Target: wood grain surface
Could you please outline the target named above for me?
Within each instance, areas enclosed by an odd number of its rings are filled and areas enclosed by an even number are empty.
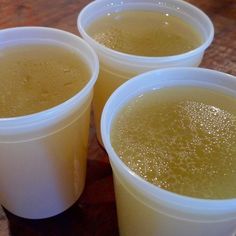
[[[88,170],[85,189],[79,200],[67,211],[55,217],[43,220],[26,220],[15,216],[5,210],[6,216],[0,209],[0,236],[6,236],[10,235],[15,236],[71,236],[75,235],[86,236],[114,236],[118,235],[116,212],[111,169],[106,152],[98,145],[93,125],[91,122],[90,133],[90,141],[88,159]],[[45,26],[59,28],[73,33],[78,35],[76,23],[78,14],[83,7],[91,1],[84,0],[0,0],[0,29],[21,26]],[[236,0],[189,0],[187,1],[197,6],[207,14],[213,22],[215,27],[215,37],[213,43],[207,51],[200,67],[210,68],[236,75]]]

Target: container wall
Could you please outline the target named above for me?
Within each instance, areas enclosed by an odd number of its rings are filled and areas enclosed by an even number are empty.
[[[69,117],[63,121],[63,125],[67,122],[68,126],[62,126],[60,130],[55,130],[55,132],[43,137],[31,140],[25,140],[21,142],[4,143],[0,143],[0,148],[1,152],[0,159],[0,200],[3,206],[16,215],[28,218],[43,218],[55,215],[65,210],[73,204],[79,197],[84,187],[86,171],[86,165],[90,112],[90,107],[91,97],[87,102],[86,108],[82,111],[77,109],[77,117],[74,121]]]
[[[235,236],[234,232],[236,232],[236,220],[218,221],[212,222],[206,220],[201,222],[193,221],[190,219],[183,219],[174,217],[170,215],[165,214],[144,204],[145,200],[141,201],[138,195],[133,195],[129,190],[129,183],[125,186],[116,173],[114,175],[114,182],[117,208],[118,220],[120,236],[128,236],[133,235],[138,236],[142,236],[146,235],[151,236],[209,236]]]

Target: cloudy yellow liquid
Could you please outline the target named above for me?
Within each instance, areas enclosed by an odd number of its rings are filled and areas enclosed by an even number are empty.
[[[67,100],[81,90],[89,80],[90,76],[89,68],[80,56],[70,48],[66,48],[59,45],[43,44],[32,44],[28,45],[19,45],[6,47],[1,49],[0,56],[0,117],[2,118],[26,115],[42,111],[57,105]]]
[[[155,57],[160,56],[169,56],[183,53],[192,50],[201,44],[201,40],[199,35],[193,27],[178,17],[164,12],[141,10],[128,10],[108,14],[95,21],[88,27],[87,32],[98,42],[114,50],[134,55]]]
[[[176,87],[162,89],[143,94],[129,102],[118,114],[113,123],[111,134],[111,141],[113,147],[124,163],[139,175],[151,183],[169,191],[188,196],[207,199],[227,199],[236,197],[236,184],[235,186],[236,175],[236,98],[230,95],[215,91],[203,88],[191,87]]]

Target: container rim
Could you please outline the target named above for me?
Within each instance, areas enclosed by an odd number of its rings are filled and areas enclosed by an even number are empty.
[[[109,0],[98,0],[90,3],[83,8],[80,12],[77,19],[77,26],[79,31],[83,38],[84,38],[93,45],[97,50],[101,51],[110,57],[119,60],[126,60],[130,62],[142,63],[144,61],[148,63],[162,63],[173,62],[189,57],[191,57],[204,51],[210,45],[213,40],[214,36],[214,27],[212,22],[208,16],[201,10],[195,6],[189,3],[182,0],[162,0],[158,2],[158,4],[163,3],[170,2],[173,4],[178,4],[179,10],[181,7],[185,7],[194,11],[200,16],[202,21],[203,19],[207,28],[208,35],[200,45],[196,48],[187,52],[175,55],[168,56],[156,57],[141,56],[129,54],[117,51],[109,48],[99,43],[90,36],[86,31],[82,23],[83,19],[86,18],[86,15],[89,10],[97,6],[99,7],[109,2],[111,7],[114,7],[114,2],[112,5]],[[126,1],[118,0],[116,4],[124,5]],[[131,2],[135,4],[135,1],[127,1]],[[157,3],[154,0],[153,3]],[[146,4],[151,4],[150,2]]]
[[[224,84],[225,79],[231,82],[230,83],[234,84],[234,94],[236,94],[236,77],[225,73],[213,70],[201,68],[197,68],[181,67],[175,68],[168,68],[155,70],[144,73],[137,76],[121,85],[111,96],[107,102],[105,106],[102,114],[101,123],[101,131],[103,143],[106,150],[109,156],[110,161],[116,172],[118,172],[126,178],[126,180],[133,184],[135,189],[139,189],[143,188],[150,196],[145,196],[155,201],[160,200],[166,204],[174,207],[175,208],[179,208],[180,206],[186,209],[190,212],[193,210],[196,211],[203,209],[209,214],[220,211],[221,213],[228,209],[231,213],[236,211],[236,198],[230,199],[203,199],[180,195],[160,188],[148,182],[139,176],[123,163],[116,153],[111,144],[110,139],[110,130],[112,121],[118,109],[118,107],[122,107],[121,103],[122,105],[129,100],[132,95],[129,95],[129,99],[121,98],[122,91],[139,81],[143,80],[147,81],[147,77],[154,75],[162,75],[162,79],[165,74],[170,72],[174,74],[181,74],[182,72],[189,73],[202,73],[214,76],[217,75]],[[123,99],[116,107],[116,112],[114,107],[112,111],[111,111],[114,101],[117,101],[119,99]],[[139,93],[139,90],[131,91],[131,88],[128,92],[135,94]],[[151,88],[152,84],[146,87]]]
[[[30,33],[34,31],[43,34],[49,32],[58,36],[64,36],[72,39],[76,41],[83,46],[86,50],[88,54],[92,59],[91,65],[88,65],[91,72],[90,79],[82,89],[77,93],[71,97],[67,100],[57,105],[43,111],[38,112],[27,115],[19,116],[14,117],[0,118],[0,129],[12,128],[20,126],[24,126],[29,124],[45,121],[56,115],[59,112],[64,111],[72,104],[86,96],[95,84],[98,75],[99,69],[99,64],[98,57],[90,45],[78,36],[69,32],[59,29],[49,27],[33,26],[26,26],[22,27],[14,27],[0,30],[0,39],[3,34],[7,33],[16,32],[16,33],[25,32]],[[59,43],[62,42],[54,36],[54,38],[48,38],[44,40],[55,41]],[[24,40],[31,39],[31,37],[25,37]],[[75,48],[75,46],[68,45],[69,48]],[[8,41],[6,39],[5,42],[0,44],[4,44]],[[62,43],[66,44],[65,42]]]

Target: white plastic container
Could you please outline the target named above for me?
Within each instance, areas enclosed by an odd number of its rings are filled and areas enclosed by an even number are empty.
[[[236,236],[236,199],[222,200],[207,200],[188,197],[179,195],[162,189],[149,183],[137,175],[132,171],[122,162],[113,149],[110,142],[110,134],[111,124],[117,113],[124,104],[131,99],[144,91],[148,91],[153,88],[159,89],[163,87],[181,85],[201,86],[224,91],[236,97],[236,78],[227,74],[211,70],[196,68],[171,68],[152,71],[138,76],[130,80],[117,89],[108,100],[102,114],[101,127],[102,139],[109,156],[113,171],[118,217],[120,236],[127,236],[133,235],[138,236],[201,236]]]
[[[78,37],[70,33],[56,29],[39,27],[20,27],[0,30],[0,49],[7,45],[16,45],[29,42],[34,43],[40,42],[51,43],[62,45],[66,48],[71,48],[83,58],[91,71],[91,77],[89,81],[81,91],[63,103],[50,109],[30,115],[11,118],[0,118],[0,203],[11,212],[20,217],[35,219],[50,217],[62,212],[71,206],[80,196],[84,187],[86,170],[86,165],[90,111],[90,106],[93,94],[93,87],[97,77],[99,68],[98,59],[95,53],[88,44]]]
[[[94,1],[86,6],[80,13],[77,22],[79,31],[82,37],[95,49],[100,61],[100,71],[98,80],[95,86],[95,91],[93,105],[95,121],[99,141],[101,142],[100,138],[100,121],[101,113],[106,101],[115,89],[127,80],[134,76],[144,72],[159,68],[183,66],[197,66],[200,64],[206,48],[210,45],[213,39],[214,29],[211,21],[206,14],[194,6],[184,1],[178,0],[163,0],[159,1],[153,0],[117,0],[113,1],[107,0],[101,0],[97,1]],[[172,56],[160,57],[148,57],[131,55],[112,50],[96,42],[86,31],[86,30],[90,24],[100,17],[108,13],[126,10],[127,9],[143,9],[155,11],[163,11],[175,15],[179,17],[193,26],[202,38],[202,44],[194,50],[181,54]]]

